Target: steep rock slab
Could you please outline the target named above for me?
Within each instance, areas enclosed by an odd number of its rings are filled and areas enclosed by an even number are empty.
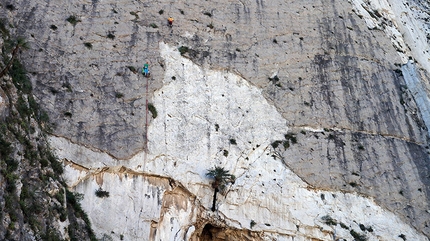
[[[61,8],[54,2],[43,4],[28,0],[15,2],[15,11],[3,9],[1,14],[14,19],[19,32],[26,36],[32,47],[27,53],[27,63],[39,100],[44,104],[56,126],[55,133],[77,143],[93,146],[118,158],[128,158],[145,148],[144,110],[146,101],[153,90],[161,87],[161,77],[165,69],[157,50],[159,41],[163,40],[169,43],[187,46],[190,50],[186,55],[197,63],[215,68],[229,69],[243,76],[253,84],[264,89],[267,98],[271,100],[280,111],[289,121],[291,126],[306,125],[346,128],[388,133],[418,140],[424,139],[420,130],[413,122],[410,129],[406,130],[410,120],[396,110],[400,101],[399,82],[384,84],[385,80],[398,78],[394,75],[395,63],[402,63],[392,44],[382,31],[369,30],[363,20],[353,12],[351,4],[344,1],[316,1],[309,3],[274,1],[224,1],[188,3],[160,1],[152,3],[120,3],[116,1],[98,2],[91,1],[67,2]],[[375,125],[375,117],[368,110],[381,101],[397,104],[386,108],[392,112],[378,117],[377,121],[386,125]],[[146,60],[150,61],[152,76],[149,87],[138,71]],[[166,27],[166,18],[170,15],[175,17],[174,28]],[[377,99],[387,92],[392,93],[385,100]],[[43,21],[46,12],[50,13],[50,21]]]
[[[0,9],[1,15],[13,19],[16,31],[25,35],[33,47],[27,54],[27,65],[32,73],[32,80],[36,85],[37,97],[45,105],[57,127],[54,134],[65,137],[75,143],[90,146],[94,150],[101,150],[115,157],[126,159],[146,148],[145,143],[144,113],[147,96],[145,92],[147,85],[136,73],[137,67],[146,59],[150,59],[154,79],[151,83],[149,93],[161,87],[164,70],[164,63],[158,52],[158,41],[164,40],[177,46],[186,45],[191,50],[184,55],[201,65],[230,70],[241,75],[251,83],[263,89],[266,97],[278,110],[288,122],[289,127],[308,127],[321,130],[328,129],[368,133],[394,137],[398,140],[405,140],[407,144],[400,144],[402,151],[411,142],[413,154],[406,155],[407,166],[413,166],[410,156],[417,156],[420,180],[412,183],[428,183],[427,158],[425,152],[427,133],[414,102],[405,97],[410,96],[398,71],[399,65],[404,59],[398,56],[398,48],[386,37],[386,33],[377,29],[369,29],[367,23],[352,11],[354,6],[345,1],[314,1],[308,4],[294,1],[220,1],[191,3],[159,1],[151,3],[130,3],[86,1],[65,3],[61,7],[55,2],[26,1],[15,1],[17,7]],[[325,182],[326,174],[320,171],[312,174],[311,179],[307,172],[300,173],[302,163],[290,162],[291,168],[307,182],[317,186]],[[383,190],[391,190],[390,184],[396,183],[394,190],[403,190],[403,184],[391,181],[388,183],[380,182]],[[165,26],[166,15],[174,14],[176,21],[172,29]],[[331,157],[323,158],[321,167],[327,167]],[[333,189],[344,189],[344,182],[334,182],[337,186]],[[54,23],[45,21],[47,11]],[[425,213],[423,209],[415,209],[417,214]],[[369,194],[373,192],[362,188],[361,192]],[[416,216],[403,213],[412,220]],[[424,222],[415,226],[420,227],[428,225]],[[417,192],[407,187],[408,192]],[[406,202],[416,197],[407,197]],[[339,167],[345,160],[339,160]],[[333,168],[330,172],[340,172]],[[429,194],[424,190],[427,200]]]
[[[221,240],[231,231],[233,240],[266,240],[272,238],[279,240],[331,240],[335,237],[349,239],[366,236],[370,240],[395,240],[399,235],[416,240],[428,240],[392,213],[380,207],[371,199],[352,193],[318,190],[305,183],[287,167],[287,163],[272,145],[276,140],[287,137],[279,133],[288,133],[285,120],[270,103],[265,100],[260,90],[240,77],[224,71],[215,71],[202,68],[181,56],[177,49],[160,43],[160,49],[168,70],[164,78],[165,86],[155,93],[154,104],[158,109],[159,116],[154,120],[149,128],[149,141],[147,159],[142,154],[124,163],[134,169],[97,168],[100,172],[71,165],[67,170],[69,177],[82,179],[75,187],[86,195],[82,203],[100,233],[122,234],[119,230],[129,230],[132,237],[147,237],[151,240],[200,240],[212,234]],[[212,191],[204,172],[214,165],[222,165],[238,177],[235,183],[219,196],[216,213],[209,212]],[[74,143],[65,148],[65,143],[54,137],[52,143],[62,157],[73,151]],[[99,200],[93,192],[99,188],[110,191],[111,196]],[[106,214],[125,220],[107,225],[102,218]],[[111,163],[119,161],[100,155],[98,159]],[[139,222],[142,210],[148,210],[145,215],[152,214]],[[298,146],[301,142],[290,137],[291,146]],[[178,189],[172,182],[147,180],[170,180],[183,186]],[[241,234],[238,230],[254,230],[249,235]],[[94,153],[81,147],[82,155]],[[238,114],[226,118],[224,112]],[[268,120],[256,124],[254,119]],[[123,209],[117,209],[119,200]],[[127,223],[143,224],[131,226]]]

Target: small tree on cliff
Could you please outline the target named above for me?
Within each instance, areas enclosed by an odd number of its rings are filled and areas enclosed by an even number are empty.
[[[23,37],[18,37],[16,41],[10,42],[9,45],[12,46],[11,58],[8,63],[3,69],[0,73],[0,78],[4,76],[10,68],[12,65],[14,60],[19,52],[20,49],[27,49],[29,48],[28,44]]]
[[[229,182],[230,183],[234,183],[235,179],[235,176],[229,173],[229,171],[224,169],[224,168],[218,166],[214,166],[216,167],[209,169],[205,176],[207,176],[213,179],[212,186],[214,190],[213,202],[211,210],[215,212],[216,200],[216,196],[218,192],[223,190]]]

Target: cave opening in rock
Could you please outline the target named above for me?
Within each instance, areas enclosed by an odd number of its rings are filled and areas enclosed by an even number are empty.
[[[210,224],[206,224],[203,229],[201,234],[200,241],[209,241],[222,240],[217,237],[218,235],[216,234],[221,232],[221,228],[216,227]]]

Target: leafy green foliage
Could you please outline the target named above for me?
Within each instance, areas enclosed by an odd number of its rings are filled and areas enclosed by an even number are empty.
[[[215,166],[215,167],[208,170],[206,174],[206,176],[210,177],[210,178],[214,179],[214,182],[212,183],[212,187],[216,189],[221,190],[225,189],[226,185],[229,183],[234,183],[235,181],[235,176],[229,173],[229,171],[224,169],[224,168],[217,166]]]
[[[151,113],[153,118],[155,119],[158,115],[157,111],[155,107],[152,103],[148,103],[148,109]]]
[[[65,20],[70,23],[74,26],[79,22],[81,22],[81,20],[79,20],[76,16],[72,15],[71,15]]]
[[[112,40],[115,39],[115,35],[111,33],[108,33],[107,38],[112,39]]]
[[[72,237],[76,240],[82,240],[82,227],[86,227],[88,234],[92,240],[96,240],[95,236],[92,231],[88,220],[82,210],[75,211],[71,205],[66,208],[62,205],[65,201],[64,191],[60,198],[60,203],[47,201],[55,194],[49,194],[50,189],[48,183],[52,182],[60,186],[65,184],[60,175],[63,171],[63,166],[52,153],[43,133],[46,129],[44,123],[49,121],[49,117],[42,110],[32,94],[32,86],[25,69],[19,60],[19,50],[27,48],[27,44],[23,38],[14,39],[7,36],[0,25],[1,37],[8,37],[2,50],[6,57],[0,66],[7,66],[0,70],[0,78],[7,74],[12,78],[1,78],[5,82],[2,88],[9,97],[10,113],[0,124],[0,171],[3,181],[4,190],[2,197],[4,205],[0,205],[0,218],[3,222],[6,232],[3,238],[9,240],[23,238],[19,234],[24,226],[30,228],[36,239],[45,240],[62,240],[58,231],[54,229],[53,223],[57,222],[57,216],[63,223],[69,217],[70,223],[75,225],[70,232],[80,233]],[[19,195],[17,191],[17,183],[22,184]],[[82,225],[82,220],[77,220],[77,216],[81,217],[88,225]],[[12,56],[9,60],[6,56]],[[10,219],[4,219],[7,215]]]
[[[66,189],[66,199],[68,207],[72,208],[75,212],[76,212],[77,216],[82,218],[86,224],[86,230],[90,236],[90,240],[92,241],[96,241],[97,240],[95,235],[91,227],[91,224],[86,213],[83,210],[80,203],[81,196]],[[78,240],[79,230],[78,221],[74,219],[71,219],[69,214],[69,220],[70,222],[68,232],[71,239],[72,240]]]
[[[235,176],[229,173],[229,171],[224,169],[224,168],[217,166],[215,166],[215,167],[208,170],[206,174],[206,176],[207,176],[213,179],[212,186],[214,190],[213,202],[211,210],[215,211],[216,200],[216,196],[218,192],[224,190],[227,184],[230,183],[234,183],[235,181]]]
[[[100,198],[107,197],[109,197],[109,192],[105,191],[100,188],[95,191],[95,195]]]
[[[181,55],[183,55],[189,51],[189,48],[185,46],[182,46],[178,48],[179,51]]]
[[[288,133],[284,135],[285,139],[286,140],[277,140],[271,143],[271,145],[274,149],[278,148],[279,144],[280,145],[281,143],[285,150],[286,149],[290,147],[290,143],[294,144],[298,143],[297,142],[296,134],[292,133]]]
[[[32,87],[31,83],[26,74],[26,71],[23,65],[16,59],[15,59],[12,64],[10,75],[12,78],[13,83],[18,90],[20,91],[24,94],[30,94],[32,90]]]
[[[357,232],[354,230],[350,230],[350,234],[353,236],[356,241],[367,241],[367,237],[363,234],[361,234]]]
[[[119,92],[116,92],[115,95],[116,98],[120,98],[124,97],[124,94]]]
[[[251,220],[250,223],[250,228],[252,229],[256,224],[257,223],[253,220]]]
[[[326,215],[320,218],[323,220],[325,224],[330,225],[337,225],[337,221],[329,216],[330,215]]]

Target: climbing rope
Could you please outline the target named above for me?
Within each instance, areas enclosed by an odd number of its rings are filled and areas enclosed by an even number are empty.
[[[149,77],[145,77],[146,79],[146,93],[145,100],[146,98],[145,113],[145,125],[144,144],[144,159],[143,168],[143,172],[145,172],[147,158],[148,146],[148,110],[149,84]]]

